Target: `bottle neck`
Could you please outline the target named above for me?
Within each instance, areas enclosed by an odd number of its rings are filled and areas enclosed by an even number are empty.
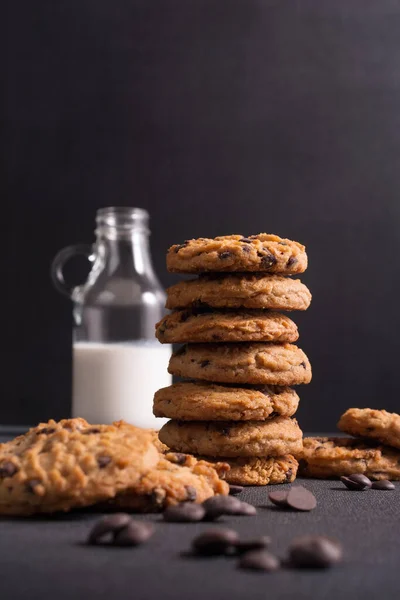
[[[154,275],[149,246],[148,232],[143,230],[133,230],[127,236],[126,234],[121,238],[108,231],[98,232],[96,244],[96,252],[102,264],[103,271],[109,275],[117,275],[121,277],[131,277],[135,275],[144,276],[151,279]]]

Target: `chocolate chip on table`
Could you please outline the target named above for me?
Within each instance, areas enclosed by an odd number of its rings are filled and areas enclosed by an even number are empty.
[[[147,541],[154,533],[154,527],[152,523],[136,521],[132,521],[117,532],[114,536],[113,545],[120,546],[137,546]]]
[[[371,488],[377,490],[383,490],[387,491],[396,489],[395,488],[395,486],[391,481],[387,480],[379,480],[381,481],[376,481],[372,483]]]
[[[311,511],[316,507],[317,503],[315,496],[307,489],[302,486],[292,486],[289,491],[286,498],[286,503],[289,508],[300,511]]]
[[[280,566],[279,560],[272,554],[264,550],[254,550],[244,554],[239,561],[238,566],[239,568],[244,569],[255,570],[259,571],[270,572],[278,570]]]
[[[255,506],[246,502],[242,501],[239,507],[234,514],[236,515],[245,516],[253,516],[257,514],[257,510]]]
[[[282,507],[282,506],[287,507],[287,503],[286,501],[288,493],[288,489],[283,491],[279,491],[269,492],[268,496],[270,500],[274,505]]]
[[[132,521],[131,517],[125,513],[115,513],[115,514],[106,516],[97,521],[89,534],[88,541],[89,544],[96,544],[104,542],[105,538],[112,536],[126,526]]]
[[[243,492],[244,488],[243,486],[237,485],[232,485],[232,483],[229,487],[229,494],[233,496],[235,496]]]
[[[213,520],[223,515],[233,515],[252,516],[256,514],[256,508],[252,505],[242,501],[233,496],[229,496],[217,495],[206,500],[203,504],[206,511],[205,520]]]
[[[224,528],[217,529],[211,529],[206,531],[195,538],[192,543],[192,548],[194,552],[198,554],[212,556],[225,554],[231,552],[239,540],[239,536],[237,532],[233,530]]]
[[[213,520],[223,515],[233,515],[238,513],[236,511],[240,509],[241,505],[241,501],[237,498],[233,496],[216,495],[210,498],[203,502],[203,506],[206,512],[205,517],[206,520]]]
[[[271,538],[267,536],[263,536],[254,539],[246,540],[240,540],[235,546],[235,550],[237,554],[243,554],[250,551],[257,550],[265,549],[269,546],[271,542]]]
[[[307,568],[324,568],[329,567],[341,561],[342,557],[342,549],[340,544],[334,540],[324,536],[305,536],[294,539],[289,548],[289,554],[290,564],[296,567]]]
[[[370,488],[372,484],[371,480],[367,477],[365,475],[356,473],[348,476],[349,477],[343,476],[340,478],[342,482],[348,489],[356,491],[363,491]]]
[[[163,516],[164,520],[168,522],[194,522],[201,521],[204,517],[206,512],[204,507],[200,504],[189,502],[184,502],[176,505],[170,506],[164,511]]]
[[[0,478],[2,478],[11,477],[17,473],[19,469],[15,464],[10,461],[4,461],[0,466]]]

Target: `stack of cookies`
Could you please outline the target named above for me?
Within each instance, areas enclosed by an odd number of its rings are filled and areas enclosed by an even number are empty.
[[[302,432],[293,416],[297,409],[299,398],[292,386],[311,382],[311,366],[304,352],[292,343],[298,339],[297,327],[289,317],[276,311],[306,310],[310,304],[311,294],[305,285],[289,276],[306,271],[308,259],[303,245],[274,235],[260,234],[248,237],[234,235],[212,239],[201,238],[170,247],[167,257],[167,267],[170,272],[199,274],[196,279],[182,281],[167,290],[167,308],[174,310],[156,325],[156,335],[161,343],[184,343],[170,358],[169,373],[187,380],[159,390],[154,397],[154,415],[171,419],[159,432],[160,440],[173,450],[205,457],[209,460],[222,460],[231,466],[226,478],[229,483],[255,485],[289,482],[295,480],[298,464],[293,455],[302,449]]]
[[[365,475],[372,480],[400,480],[400,415],[382,410],[377,410],[366,408],[350,408],[341,417],[338,424],[339,430],[356,437],[305,437],[303,450],[297,455],[301,466],[301,475],[305,477],[329,479],[352,475],[356,473]]]

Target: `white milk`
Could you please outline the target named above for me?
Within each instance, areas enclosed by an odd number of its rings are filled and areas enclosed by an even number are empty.
[[[171,346],[149,341],[133,343],[102,343],[76,342],[73,347],[73,400],[72,411],[74,417],[82,417],[93,423],[109,423],[115,420],[123,419],[132,424],[145,428],[160,428],[167,420],[154,417],[152,410],[154,393],[160,388],[171,384],[172,378],[167,371],[168,364],[171,353]]]

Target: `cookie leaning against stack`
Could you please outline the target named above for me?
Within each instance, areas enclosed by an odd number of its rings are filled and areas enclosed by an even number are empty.
[[[166,307],[174,311],[156,325],[156,335],[160,342],[185,344],[171,358],[168,371],[187,380],[159,390],[154,397],[154,415],[172,419],[159,432],[160,440],[173,450],[203,456],[212,461],[223,461],[231,465],[225,479],[230,483],[261,485],[294,481],[298,465],[293,455],[302,449],[302,432],[293,416],[297,409],[299,397],[290,386],[311,382],[311,366],[304,352],[294,344],[298,338],[297,325],[287,316],[275,310],[306,310],[310,304],[311,294],[304,284],[287,276],[304,272],[307,267],[307,255],[302,244],[267,234],[247,237],[235,235],[212,239],[202,238],[171,247],[166,257],[169,272],[200,274],[198,278],[180,282],[168,289]]]
[[[320,478],[335,478],[356,473],[361,473],[374,480],[400,480],[400,415],[381,410],[350,408],[341,417],[338,424],[339,430],[356,437],[304,438],[303,449],[296,455],[300,462],[300,468],[302,476]]]

